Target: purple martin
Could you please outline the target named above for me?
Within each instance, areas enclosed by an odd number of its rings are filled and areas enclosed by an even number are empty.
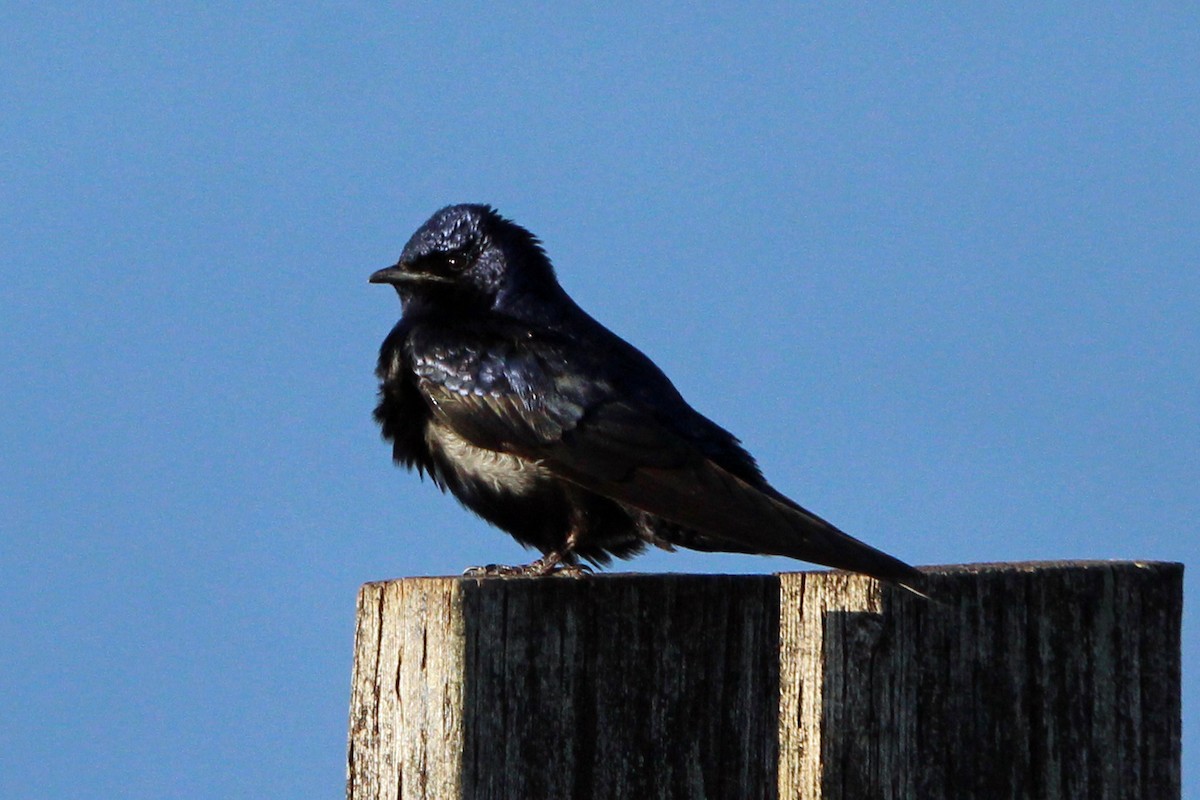
[[[647,546],[776,555],[859,572],[914,588],[922,584],[919,571],[843,532],[772,488],[737,438],[693,409],[653,361],[588,315],[563,291],[539,239],[486,205],[463,204],[442,208],[413,234],[395,265],[373,273],[369,282],[394,285],[402,305],[402,318],[383,342],[378,360],[379,400],[374,415],[397,463],[431,477],[438,487],[542,557],[524,567],[486,567],[484,573],[540,575],[561,570],[579,572],[581,559],[596,565],[632,556]]]

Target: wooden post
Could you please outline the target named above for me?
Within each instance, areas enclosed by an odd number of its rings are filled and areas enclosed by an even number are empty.
[[[412,800],[730,798],[837,799],[1178,798],[1180,794],[1180,634],[1183,565],[1136,561],[931,567],[933,603],[859,575],[825,572],[756,576],[632,575],[527,579],[418,578],[368,584],[360,591],[350,721],[348,798]]]

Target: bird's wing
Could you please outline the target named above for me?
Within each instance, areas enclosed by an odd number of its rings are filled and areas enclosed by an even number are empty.
[[[696,438],[680,431],[696,428],[696,418],[712,425],[680,400],[671,415],[622,391],[611,367],[569,345],[526,340],[502,347],[441,345],[414,358],[415,372],[437,420],[479,447],[515,453],[586,489],[702,534],[710,544],[728,543],[735,550],[787,556],[869,574],[911,585],[920,577],[911,567],[853,538],[762,483],[756,486],[717,463]],[[671,416],[693,415],[686,426]]]

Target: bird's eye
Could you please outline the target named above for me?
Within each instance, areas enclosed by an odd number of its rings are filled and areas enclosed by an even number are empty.
[[[468,261],[465,255],[458,253],[450,253],[445,255],[445,264],[452,272],[459,272],[466,268]]]

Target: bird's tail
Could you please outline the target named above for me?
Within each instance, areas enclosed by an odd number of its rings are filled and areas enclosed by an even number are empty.
[[[723,550],[785,556],[830,567],[862,573],[896,584],[920,596],[927,597],[925,576],[912,566],[853,537],[800,506],[768,485],[754,486],[707,460],[691,467],[689,480],[682,480],[676,471],[645,468],[639,471],[641,489],[647,501],[632,503],[643,509],[702,534],[705,543],[699,549]]]

